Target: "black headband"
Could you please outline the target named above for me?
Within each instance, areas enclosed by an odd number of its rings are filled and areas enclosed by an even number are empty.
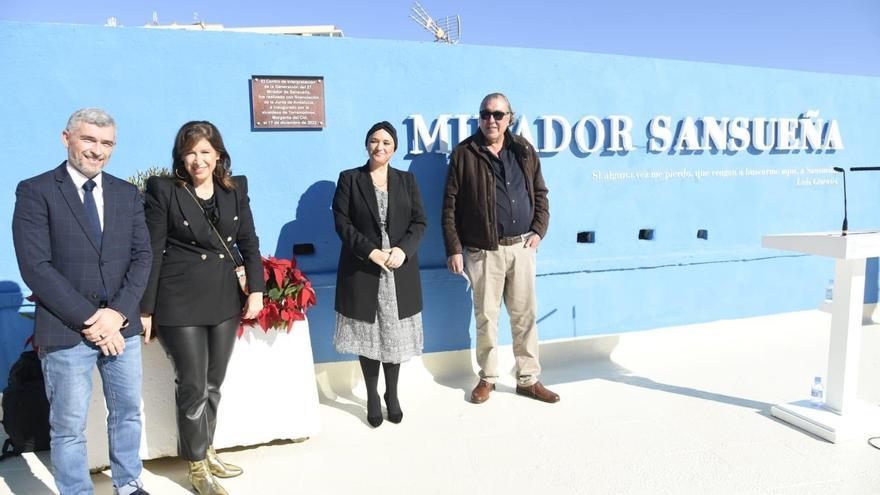
[[[387,121],[383,121],[375,124],[370,128],[366,135],[365,140],[365,146],[368,145],[370,136],[374,133],[379,130],[384,130],[390,134],[394,143],[394,149],[396,150],[398,146],[398,141],[397,134],[396,130],[392,124]]]

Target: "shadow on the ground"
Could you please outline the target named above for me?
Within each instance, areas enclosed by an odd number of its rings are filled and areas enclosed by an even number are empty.
[[[548,385],[595,379],[600,379],[638,387],[702,399],[753,409],[769,417],[769,410],[772,404],[678,385],[660,382],[635,374],[630,370],[611,359],[611,354],[619,341],[619,335],[548,343],[541,346],[542,382]]]
[[[39,478],[35,474],[29,463],[38,463],[43,465],[47,471],[51,472],[51,463],[48,450],[35,454],[26,454],[28,459],[22,456],[18,456],[7,459],[0,463],[0,477],[9,489],[10,493],[19,494],[50,494],[55,493],[52,488]]]
[[[541,382],[550,387],[559,384],[599,379],[633,386],[751,409],[771,419],[769,403],[654,380],[637,374],[616,362],[611,357],[620,340],[619,335],[546,342],[540,345],[540,358],[542,365]],[[361,380],[361,373],[356,361],[346,363],[330,363],[316,366],[320,402],[351,414],[366,424],[366,401],[352,392]],[[477,382],[472,356],[473,350],[429,353],[420,357],[421,363],[437,385],[460,390],[463,400],[468,401],[472,389]],[[509,378],[502,379],[498,386],[498,392],[514,392],[509,383],[515,383],[515,370],[509,369]],[[513,363],[512,356],[499,356],[502,366]],[[505,347],[502,352],[510,353],[510,347]]]
[[[590,369],[603,361],[610,361],[610,355],[619,341],[619,335],[540,343],[539,352],[543,370],[540,379],[545,384],[566,382],[594,378]],[[472,355],[474,351],[470,350],[426,354],[420,359],[437,384],[462,391],[463,400],[469,401],[471,392],[479,380]],[[504,346],[499,355],[499,370],[503,368],[507,363],[513,364],[513,355],[503,355],[511,352],[509,346]],[[495,390],[514,392],[513,388],[499,382]],[[510,368],[508,373],[515,383],[515,369]],[[565,376],[573,372],[574,376]]]
[[[363,378],[357,361],[349,361],[344,363],[316,364],[316,378],[319,400],[321,404],[335,408],[352,415],[366,425],[370,425],[366,420],[366,400],[354,395],[353,390]]]
[[[182,489],[187,492],[191,491],[192,487],[187,477],[188,467],[187,461],[179,457],[161,457],[143,461],[144,468],[157,477],[163,478],[177,485]],[[93,483],[96,489],[94,493],[104,493],[100,487],[112,487],[112,474],[109,466],[98,470],[92,470],[91,473]],[[158,487],[151,487],[149,481],[145,481],[144,489],[153,494],[160,492]]]
[[[472,388],[476,385],[478,378],[474,373],[471,355],[473,351],[464,352],[458,351],[425,354],[421,358],[422,363],[438,385],[453,389],[461,390],[463,400],[469,401]]]

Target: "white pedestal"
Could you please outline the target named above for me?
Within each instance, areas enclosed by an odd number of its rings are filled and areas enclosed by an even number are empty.
[[[876,435],[880,430],[880,408],[863,401],[859,400],[851,404],[845,414],[840,414],[826,407],[815,407],[807,400],[773,406],[770,411],[773,416],[829,441],[833,443]]]
[[[214,441],[215,447],[220,448],[261,444],[279,439],[303,439],[319,433],[321,429],[319,404],[312,351],[307,322],[297,322],[289,334],[284,331],[270,330],[267,334],[257,327],[248,328],[238,343],[229,365],[223,388],[223,401],[219,410]]]
[[[826,402],[822,408],[814,408],[807,402],[802,401],[774,406],[770,411],[774,416],[832,442],[836,442],[870,434],[880,430],[880,408],[866,404],[856,398],[864,294],[866,258],[880,255],[880,233],[851,231],[846,236],[838,232],[764,236],[761,243],[764,247],[793,251],[835,258],[835,278],[833,290],[832,317],[827,376],[825,387]]]
[[[218,449],[236,446],[256,445],[279,439],[298,439],[313,436],[321,431],[317,391],[308,322],[296,322],[290,332],[271,330],[267,333],[258,328],[248,328],[236,344],[222,389],[222,398],[218,414],[214,443]],[[155,341],[143,348],[144,379],[142,397],[143,428],[140,453],[143,460],[177,455],[177,430],[175,414],[175,386],[172,366],[159,342]],[[93,390],[86,433],[90,468],[109,466],[105,403],[99,375],[96,368],[93,374]]]

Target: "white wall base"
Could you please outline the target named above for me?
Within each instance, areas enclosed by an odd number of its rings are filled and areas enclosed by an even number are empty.
[[[402,365],[399,386],[404,394],[431,393],[437,382],[470,390],[477,384],[479,367],[477,366],[473,348],[454,351],[430,353],[413,358]],[[321,402],[327,403],[342,402],[356,403],[365,408],[366,398],[361,369],[357,360],[344,362],[322,363],[315,365],[315,373]],[[556,340],[540,343],[540,361],[554,363],[558,368],[566,363],[583,363],[589,360],[599,358],[608,359],[620,340],[620,335],[610,335]],[[511,345],[501,345],[498,351],[498,367],[501,375],[497,383],[512,387],[516,385],[514,358]],[[384,386],[380,378],[380,394]]]

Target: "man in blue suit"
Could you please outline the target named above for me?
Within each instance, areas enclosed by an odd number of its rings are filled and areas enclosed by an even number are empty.
[[[69,158],[53,170],[18,183],[12,229],[15,249],[22,278],[37,298],[35,318],[35,344],[39,350],[50,409],[51,457],[56,485],[61,494],[93,494],[87,461],[85,432],[94,365],[98,366],[106,398],[110,459],[115,493],[122,495],[145,494],[140,479],[142,464],[139,454],[142,424],[140,414],[142,371],[141,365],[139,303],[149,275],[152,258],[142,201],[136,187],[103,171],[116,145],[116,130],[113,118],[101,109],[87,108],[74,112],[61,136]]]

